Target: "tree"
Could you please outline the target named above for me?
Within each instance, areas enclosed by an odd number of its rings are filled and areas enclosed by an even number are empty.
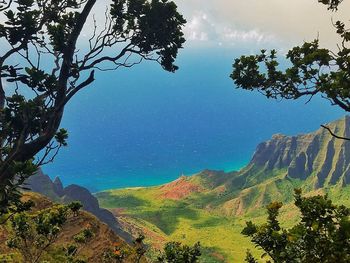
[[[103,261],[103,262],[107,263],[111,263],[116,262],[116,263],[129,262],[138,263],[142,262],[145,258],[145,254],[147,253],[147,247],[144,242],[145,237],[141,234],[133,240],[133,245],[131,249],[123,247],[122,243],[120,242],[115,242],[113,248],[114,249],[108,249],[104,252]]]
[[[250,237],[253,243],[264,251],[262,258],[268,257],[267,263],[270,259],[274,262],[279,263],[330,263],[337,262],[341,263],[350,262],[350,209],[343,206],[336,206],[325,196],[301,197],[301,190],[295,190],[295,204],[300,211],[301,215],[300,223],[288,230],[281,228],[280,224],[278,220],[279,210],[283,205],[277,201],[267,206],[268,217],[267,223],[259,226],[247,221],[247,225],[242,232],[246,236]],[[248,251],[246,262],[257,262]]]
[[[16,214],[10,218],[10,224],[12,233],[9,236],[7,242],[8,247],[17,250],[23,257],[24,262],[34,263],[39,262],[44,253],[56,242],[62,227],[66,222],[70,215],[70,210],[69,206],[59,205],[55,205],[55,206],[42,210],[36,213],[22,212]],[[79,237],[84,235],[80,234]]]
[[[350,32],[342,21],[336,21],[334,26],[342,41],[336,52],[325,48],[320,48],[318,39],[293,48],[288,52],[286,57],[292,65],[285,70],[278,69],[277,51],[273,50],[269,52],[262,50],[260,54],[256,55],[245,56],[235,59],[231,76],[238,88],[252,91],[256,90],[265,95],[266,97],[276,99],[280,98],[289,99],[298,99],[302,97],[308,96],[310,100],[314,96],[318,94],[330,101],[332,105],[336,105],[350,113]],[[318,2],[327,5],[330,10],[336,11],[342,0],[319,0]],[[335,135],[328,127],[324,126],[332,135],[338,138],[348,139]]]
[[[153,262],[164,263],[195,263],[199,261],[201,254],[201,247],[199,242],[193,245],[194,246],[183,245],[179,242],[169,242],[164,245],[164,249],[158,253],[157,259],[154,259]],[[132,262],[134,263],[143,262],[142,259],[150,260],[145,255],[147,252],[147,246],[143,242],[145,238],[143,235],[141,235],[135,239],[133,248],[130,250],[123,248],[121,242],[115,242],[113,250],[109,249],[104,252],[103,262],[108,263],[117,262],[115,263],[128,262]]]
[[[31,211],[32,206],[25,210],[17,213],[10,217],[8,226],[9,232],[6,243],[9,248],[19,252],[24,262],[32,263],[41,262],[44,256],[50,255],[50,249],[57,244],[58,239],[62,233],[62,229],[69,220],[76,216],[81,207],[76,205],[79,202],[74,202],[67,205],[58,205],[56,204],[44,209],[36,211]],[[79,256],[81,249],[89,243],[94,236],[95,229],[89,224],[72,238],[72,242],[68,244],[62,249],[64,260],[64,262],[71,263],[85,263],[86,261],[81,259]]]
[[[198,243],[191,247],[186,245],[182,245],[181,243],[177,242],[170,242],[165,245],[164,250],[159,256],[158,258],[158,262],[161,263],[194,263],[199,262],[199,257],[200,259],[201,253],[200,244]]]
[[[76,201],[71,202],[68,206],[69,210],[70,209],[74,216],[78,216],[79,214],[80,209],[84,206],[80,203],[82,202]]]
[[[61,147],[67,145],[67,131],[60,128],[65,106],[78,92],[91,84],[95,79],[95,70],[115,70],[121,67],[130,67],[145,60],[157,61],[165,71],[175,72],[178,68],[174,63],[179,49],[183,47],[184,40],[182,28],[186,21],[178,12],[175,4],[167,0],[111,0],[108,11],[104,14],[105,24],[100,29],[92,14],[97,0],[3,0],[0,3],[0,11],[5,21],[0,23],[0,43],[2,52],[0,58],[0,213],[5,213],[10,203],[18,199],[18,187],[23,184],[26,178],[34,173],[38,166],[52,161]],[[86,47],[78,47],[78,42],[88,19],[94,19],[94,26],[91,30]]]
[[[104,252],[103,259],[103,263],[120,263],[124,262],[127,257],[130,256],[130,251],[123,248],[121,242],[115,242],[114,245],[113,249],[108,249]]]

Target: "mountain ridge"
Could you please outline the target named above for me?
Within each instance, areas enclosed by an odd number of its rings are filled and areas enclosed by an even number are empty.
[[[261,143],[257,147],[248,165],[243,168],[239,171],[226,173],[222,171],[205,170],[192,176],[194,177],[208,177],[209,173],[213,179],[217,175],[221,180],[226,177],[226,182],[221,182],[221,184],[235,184],[235,188],[247,188],[255,185],[275,176],[277,174],[281,175],[281,171],[285,171],[285,177],[292,179],[308,180],[312,179],[312,187],[316,189],[319,188],[338,184],[347,186],[350,182],[350,142],[346,140],[337,139],[330,134],[326,129],[321,128],[314,132],[292,136],[288,136],[280,134],[273,135],[271,139]],[[350,137],[350,117],[346,116],[343,118],[327,125],[333,132],[341,136]]]
[[[55,177],[54,181],[39,168],[38,172],[27,179],[26,183],[26,187],[30,189],[30,191],[38,193],[43,195],[47,197],[52,201],[60,203],[67,204],[73,201],[79,201],[83,206],[83,210],[84,210],[96,216],[100,220],[106,224],[117,234],[130,244],[133,239],[129,234],[122,230],[117,218],[109,211],[100,207],[97,198],[92,195],[89,190],[83,187],[74,184],[64,187],[59,177]]]

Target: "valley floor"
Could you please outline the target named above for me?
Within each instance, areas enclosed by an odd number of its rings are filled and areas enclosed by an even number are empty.
[[[266,215],[264,207],[259,208],[240,216],[226,216],[219,213],[214,209],[198,202],[205,200],[205,195],[196,197],[190,196],[177,200],[165,198],[160,194],[162,187],[153,187],[149,188],[133,188],[107,191],[96,194],[101,206],[105,207],[113,212],[123,226],[124,230],[136,236],[142,232],[146,237],[146,242],[152,245],[155,251],[162,248],[165,242],[170,241],[178,241],[184,244],[192,245],[199,241],[203,247],[202,263],[226,262],[230,263],[243,262],[248,248],[258,257],[262,252],[255,248],[248,238],[244,237],[241,233],[246,221],[252,220],[256,223],[261,223],[266,222]],[[350,187],[345,187],[340,191],[337,189],[321,189],[307,193],[307,195],[323,194],[327,192],[332,200],[339,204],[350,206]],[[280,219],[284,227],[289,227],[298,222],[298,212],[292,203],[286,203],[281,210]]]
[[[125,230],[130,232],[136,235],[140,232],[144,233],[148,241],[156,249],[160,249],[166,241],[178,241],[190,245],[200,241],[203,248],[202,262],[244,262],[247,247],[252,250],[254,249],[249,240],[239,233],[244,228],[245,217],[226,217],[195,207],[188,199],[178,200],[170,200],[157,198],[157,188],[134,188],[136,189],[115,190],[104,192],[97,194],[100,204],[114,212],[123,225]]]

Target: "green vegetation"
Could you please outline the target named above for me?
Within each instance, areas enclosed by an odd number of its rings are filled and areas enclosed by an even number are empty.
[[[43,1],[39,0],[0,0],[0,11],[2,19],[0,26],[0,41],[3,49],[0,55],[0,220],[0,227],[5,227],[8,247],[23,255],[24,262],[38,263],[47,254],[56,262],[84,262],[75,258],[78,248],[74,245],[68,245],[56,252],[50,251],[57,240],[62,228],[68,220],[69,213],[79,221],[81,204],[75,202],[67,206],[54,206],[31,213],[27,212],[30,202],[21,202],[23,183],[37,171],[39,167],[53,161],[61,148],[67,145],[68,132],[60,127],[65,107],[77,93],[95,81],[95,70],[115,70],[121,67],[129,68],[145,60],[156,61],[165,71],[174,72],[179,68],[174,64],[178,53],[185,41],[182,30],[186,20],[178,13],[176,3],[166,0],[112,0],[106,8],[104,26],[99,29],[95,23],[92,29],[87,49],[77,46],[88,18],[93,19],[92,11],[96,4],[96,0]],[[94,235],[89,229],[80,230],[73,238],[75,243],[86,245]],[[5,225],[10,221],[10,226]]]
[[[68,206],[60,205],[55,205],[49,208],[38,211],[35,213],[22,212],[8,215],[8,219],[10,228],[6,244],[8,248],[20,253],[22,257],[23,262],[34,263],[40,262],[57,240],[62,228],[72,214],[76,214],[81,207],[76,203]],[[77,245],[71,244],[66,250],[65,256],[67,257],[67,262],[76,263],[81,263],[86,261],[76,258],[78,249]],[[74,240],[77,244],[81,243],[85,243],[94,235],[90,229],[84,229],[83,231],[75,236]]]
[[[170,242],[166,244],[164,248],[164,252],[159,256],[158,257],[158,262],[173,263],[195,263],[199,261],[199,257],[201,256],[200,248],[200,244],[196,243],[193,247],[190,247],[186,245],[181,245],[181,243],[177,242]]]
[[[71,202],[69,205],[68,203],[68,207],[72,212],[74,216],[78,216],[79,215],[79,211],[83,206],[80,202],[74,201],[75,202]]]
[[[295,190],[295,205],[300,210],[301,216],[300,222],[288,230],[281,228],[278,218],[279,212],[282,206],[281,202],[274,202],[267,206],[268,218],[266,223],[259,226],[248,220],[247,225],[241,233],[251,238],[253,243],[262,248],[264,252],[260,258],[266,258],[269,263],[271,258],[275,263],[320,263],[318,262],[331,263],[336,262],[345,263],[350,261],[350,245],[349,241],[350,235],[350,209],[342,205],[338,206],[334,205],[330,199],[326,196],[301,197],[301,190]],[[258,262],[248,251],[246,261],[249,262]]]
[[[343,21],[336,21],[333,25],[341,40],[336,51],[320,47],[318,39],[293,48],[287,53],[286,57],[290,66],[284,70],[279,69],[279,64],[276,49],[268,52],[264,48],[259,55],[242,56],[234,61],[231,77],[237,87],[251,91],[258,91],[268,98],[279,99],[297,99],[308,96],[310,101],[315,95],[320,95],[345,111],[350,112],[349,93],[350,81],[349,68],[350,48],[350,32]],[[261,226],[254,225],[250,220],[242,233],[252,238],[253,243],[264,250],[266,255],[275,262],[348,262],[350,228],[349,218],[350,210],[342,206],[336,207],[327,197],[321,196],[302,198],[300,189],[295,195],[295,205],[299,208],[301,215],[301,222],[288,230],[282,229],[278,217],[282,206],[282,202],[273,202],[268,207],[268,222]],[[347,158],[348,148],[343,141],[334,139],[350,140],[349,136],[346,130],[347,122],[343,128],[341,124],[331,126],[321,125],[332,137],[328,137],[323,133],[319,133],[319,139],[313,141],[314,145],[297,155],[294,161],[288,164],[287,179],[294,178],[302,179],[300,186],[310,194],[321,193],[326,193],[338,203],[349,204],[349,197],[348,175],[344,168],[344,163]],[[275,200],[284,201],[284,197],[290,192],[291,186],[281,180],[283,186],[276,184],[277,189],[284,189],[283,195],[279,197],[271,195]],[[343,0],[317,0],[322,4],[327,5],[330,10],[336,10]],[[287,223],[296,222],[296,215],[282,213],[280,218],[287,218]],[[246,262],[258,263],[249,251],[246,256]],[[316,157],[313,153],[315,148],[318,148]]]
[[[174,240],[187,245],[192,245],[200,240],[202,248],[202,257],[203,262],[223,262],[227,258],[231,263],[244,258],[245,252],[240,248],[250,246],[249,241],[239,233],[244,226],[244,219],[234,219],[220,215],[213,214],[203,209],[196,208],[192,203],[192,199],[184,200],[168,200],[159,197],[161,190],[156,188],[142,188],[122,190],[116,190],[98,193],[97,196],[101,205],[108,208],[119,207],[123,207],[122,215],[119,219],[126,222],[137,229],[136,232],[141,231],[145,231],[146,242],[150,242],[156,247],[162,247],[165,242]],[[113,206],[110,200],[116,200],[119,198],[125,202],[115,202],[119,205]],[[134,200],[138,200],[138,206],[134,206]],[[198,200],[201,201],[201,197],[197,196]],[[131,200],[130,203],[124,201]]]

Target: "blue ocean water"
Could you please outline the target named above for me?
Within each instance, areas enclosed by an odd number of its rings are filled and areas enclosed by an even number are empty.
[[[304,101],[279,101],[269,100],[257,93],[235,89],[229,77],[233,58],[249,50],[239,49],[227,49],[217,50],[193,48],[181,52],[178,62],[180,69],[176,74],[166,73],[157,65],[151,62],[146,62],[136,67],[108,73],[98,73],[96,82],[78,95],[67,108],[62,126],[68,129],[70,134],[69,146],[61,151],[55,162],[44,167],[44,171],[52,177],[59,176],[65,185],[73,183],[80,184],[95,192],[106,189],[126,187],[157,185],[176,179],[180,174],[192,174],[207,168],[223,170],[236,170],[248,163],[258,143],[270,138],[274,133],[283,133],[289,135],[308,132],[318,129],[320,124],[342,117],[344,112],[330,105],[327,101],[316,98],[306,105]]]

